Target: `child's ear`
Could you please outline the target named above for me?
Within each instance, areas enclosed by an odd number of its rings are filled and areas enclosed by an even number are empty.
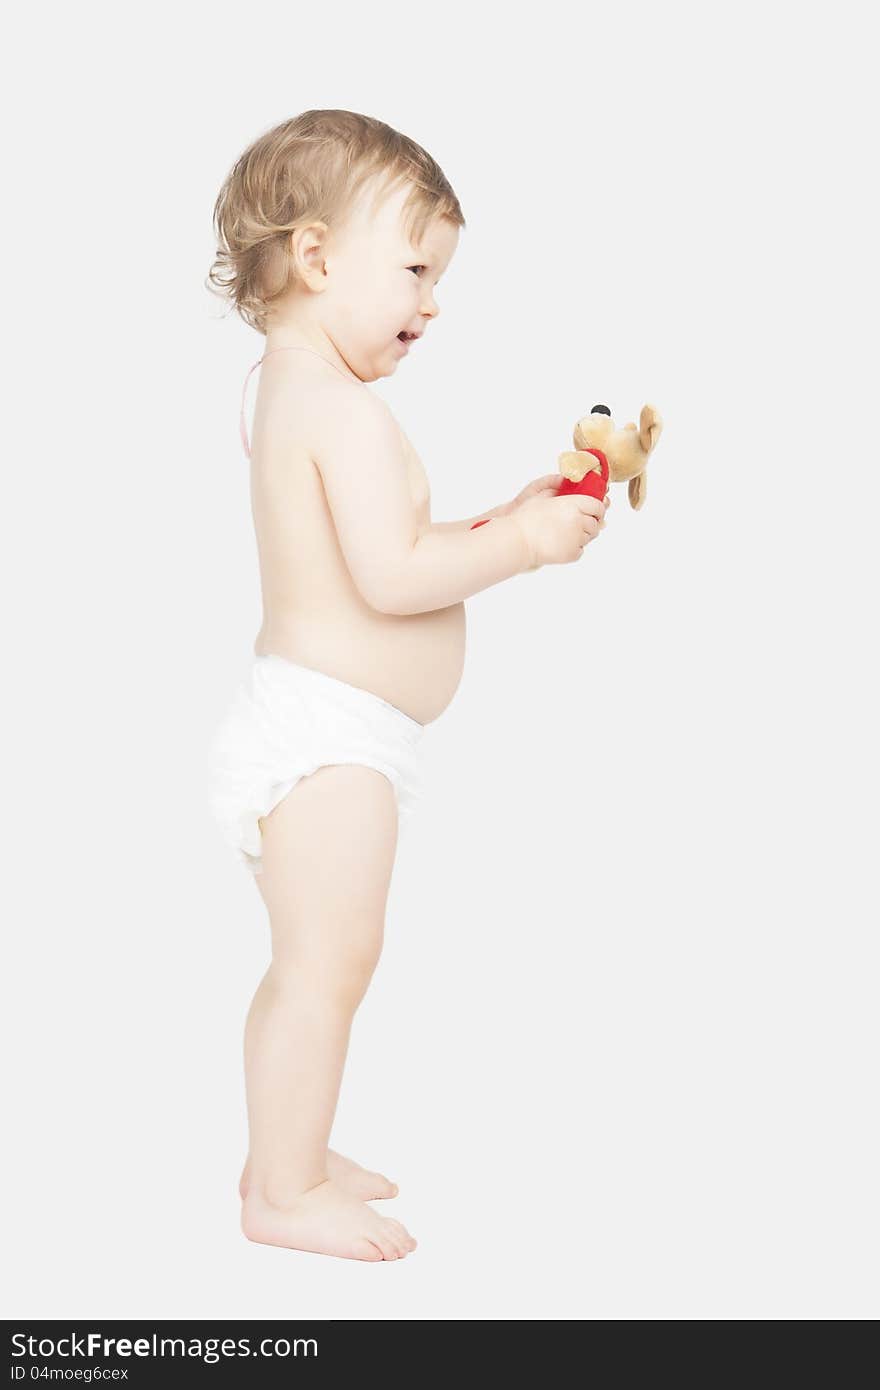
[[[645,500],[646,492],[646,474],[644,471],[629,480],[628,487],[628,495],[631,506],[637,510],[642,506]]]

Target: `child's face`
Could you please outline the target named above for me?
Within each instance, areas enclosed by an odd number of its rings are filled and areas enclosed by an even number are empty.
[[[412,246],[405,234],[400,213],[408,191],[405,185],[394,190],[371,217],[367,201],[372,187],[368,185],[364,196],[340,235],[328,241],[324,263],[325,279],[317,310],[323,327],[345,361],[361,380],[369,381],[391,374],[406,352],[397,335],[403,330],[420,335],[439,311],[433,290],[457,248],[460,228],[446,218],[438,219],[427,228],[420,248]],[[409,351],[419,352],[419,343],[412,343]]]

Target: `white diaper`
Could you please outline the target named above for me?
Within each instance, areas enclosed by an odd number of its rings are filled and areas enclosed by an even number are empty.
[[[255,656],[247,679],[238,688],[229,709],[211,743],[209,754],[209,806],[236,858],[253,873],[260,873],[262,840],[258,819],[267,815],[300,779],[329,764],[359,764],[377,769],[389,779],[396,793],[401,822],[407,819],[420,795],[418,745],[425,727],[376,694],[277,655]]]

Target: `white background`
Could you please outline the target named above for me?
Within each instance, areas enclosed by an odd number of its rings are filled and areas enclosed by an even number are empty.
[[[4,1147],[8,1318],[863,1319],[878,1316],[876,1046],[876,359],[875,74],[865,5],[765,4],[544,5],[527,17],[507,6],[162,6],[124,14],[112,6],[51,7],[18,24],[6,134],[8,408],[5,531],[5,1021],[10,1123]],[[380,1266],[250,1245],[240,1234],[236,1185],[246,1146],[241,1040],[245,1011],[269,956],[261,899],[222,841],[203,800],[207,740],[248,664],[261,613],[238,411],[242,382],[263,341],[207,292],[213,200],[233,160],[258,133],[303,109],[339,106],[368,112],[407,132],[436,156],[467,217],[431,333],[377,386],[422,454],[440,521],[495,506],[555,464],[579,415],[603,400],[622,424],[650,400],[666,421],[638,514],[617,487],[605,531],[578,563],[521,576],[469,600],[467,671],[452,705],[424,736],[425,800],[399,842],[382,964],[356,1018],[333,1144],[401,1184],[389,1205],[420,1241],[406,1260]]]

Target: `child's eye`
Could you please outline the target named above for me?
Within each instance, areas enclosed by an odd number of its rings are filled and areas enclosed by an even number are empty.
[[[423,270],[427,268],[427,267],[421,265],[412,266],[408,267],[409,270],[416,271]]]

